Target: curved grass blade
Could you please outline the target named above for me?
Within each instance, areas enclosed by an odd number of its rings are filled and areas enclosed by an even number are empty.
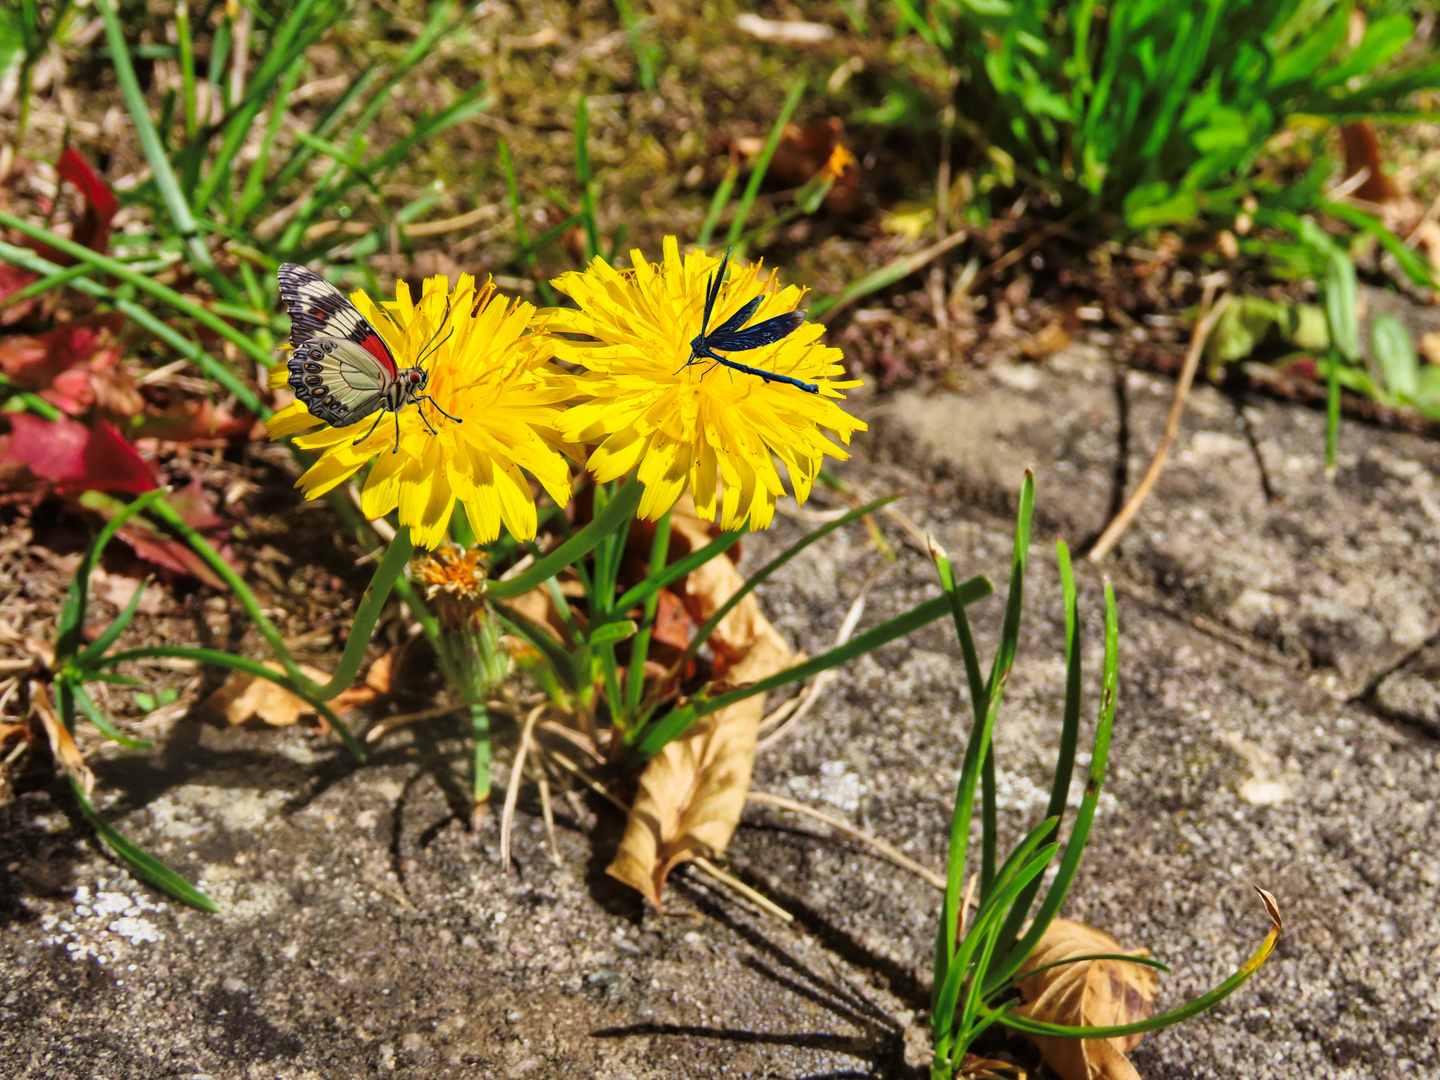
[[[1115,713],[1118,676],[1118,621],[1112,587],[1107,579],[1105,586],[1104,664],[1100,709],[1086,790],[1057,872],[1027,932],[1006,954],[1000,966],[986,977],[985,992],[987,996],[997,992],[1010,980],[1029,955],[1058,911],[1076,874],[1092,824],[1106,770]]]
[[[727,244],[738,245],[766,172],[783,136],[784,130],[798,106],[806,88],[806,79],[802,77],[792,85],[775,123],[756,161],[746,186],[738,203],[727,234]]]
[[[128,520],[159,500],[165,493],[161,488],[138,497],[122,509],[105,525],[84,554],[69,587],[57,621],[57,660],[63,663],[75,655],[79,647],[88,606],[88,585],[91,572],[108,544]]]
[[[102,839],[135,874],[173,898],[204,912],[216,913],[219,909],[215,901],[161,861],[145,852],[104,821],[83,791],[74,781],[70,780],[71,788],[81,813]]]
[[[677,670],[682,672],[723,619],[751,592],[809,546],[838,529],[903,497],[900,493],[882,498],[848,512],[835,520],[816,529],[783,551],[754,573],[699,627],[677,666]]]
[[[1122,1037],[1163,1029],[1202,1013],[1233,993],[1252,977],[1272,953],[1284,927],[1274,897],[1257,886],[1252,886],[1260,896],[1272,923],[1271,929],[1254,954],[1232,975],[1212,990],[1177,1009],[1129,1024],[1109,1027],[1071,1027],[1010,1015],[1000,1018],[999,1022],[1012,1029],[1032,1034],[1074,1038],[1097,1039]]]
[[[737,531],[723,533],[701,548],[665,567],[629,590],[615,602],[612,611],[620,614],[648,600],[669,584],[681,579],[694,570],[722,554],[738,542],[743,534]]]
[[[1057,758],[1046,816],[1055,820],[1057,833],[1066,807],[1073,774],[1082,702],[1081,632],[1078,617],[1078,604],[1072,564],[1068,548],[1062,539],[1057,538],[1057,554],[1064,606],[1066,638],[1066,693]],[[1002,944],[1001,955],[1007,955],[1017,936],[1039,888],[1038,880],[1018,895],[1000,937]]]
[[[136,614],[144,593],[150,583],[148,579],[139,583],[125,607],[116,617],[75,659],[75,665],[82,670],[89,666],[102,655],[118,638]]]
[[[1137,956],[1125,953],[1096,953],[1059,960],[1033,968],[1012,980],[1016,984],[1036,974],[1053,968],[1075,963],[1099,960],[1112,960],[1132,962],[1153,968],[1169,974],[1172,968],[1155,958]]]
[[[112,0],[96,0],[96,6],[103,21],[116,77],[157,187],[194,265],[208,279],[229,280],[214,271],[213,261],[152,122],[146,101],[133,68],[119,17]]]
[[[191,660],[199,664],[220,666],[247,673],[274,683],[303,700],[330,724],[348,751],[362,764],[367,760],[363,747],[325,701],[318,699],[287,676],[276,672],[257,661],[212,649],[178,646],[156,646],[132,649],[113,654],[101,660],[101,666],[107,667],[134,660],[162,658],[175,658]]]
[[[91,723],[108,738],[127,748],[134,749],[145,749],[154,746],[153,741],[128,737],[115,728],[91,697],[80,682],[66,680],[75,704]]]
[[[83,275],[70,283],[75,289],[111,305],[191,361],[206,374],[235,396],[246,409],[264,420],[273,413],[259,398],[256,393],[227,366],[191,342],[138,303],[121,297],[111,290]],[[64,269],[29,250],[0,240],[0,259],[36,273],[53,274]],[[222,320],[215,320],[224,330],[222,335],[233,342],[243,341],[247,352],[254,356],[256,350],[267,359],[261,362],[272,367],[270,354]],[[177,294],[163,298],[184,313],[215,329],[204,317],[210,314]],[[28,225],[25,232],[61,250],[71,242]],[[83,255],[70,251],[87,269],[107,269],[99,264],[90,249],[74,245]],[[144,275],[138,275],[138,280],[149,281]],[[9,215],[0,214],[0,219],[7,219]],[[157,290],[146,287],[153,295]]]
[[[672,710],[650,728],[637,749],[640,757],[650,757],[671,741],[681,735],[699,718],[752,696],[770,691],[838,666],[908,634],[943,616],[950,608],[950,598],[942,596],[925,602],[825,653],[746,686],[711,697],[701,696],[689,704]],[[984,577],[974,577],[956,588],[962,603],[969,604],[988,596],[992,590],[989,582]]]

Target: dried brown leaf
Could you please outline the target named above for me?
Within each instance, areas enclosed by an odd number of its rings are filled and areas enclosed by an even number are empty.
[[[207,707],[223,714],[232,726],[238,726],[254,718],[272,726],[293,726],[302,716],[316,715],[317,710],[303,699],[267,679],[239,671],[231,673],[223,685],[206,700]],[[390,692],[392,676],[398,652],[398,648],[385,653],[372,664],[363,682],[342,692],[330,703],[337,713],[365,705]],[[331,675],[307,664],[299,664],[300,671],[313,681],[323,685],[329,682]],[[268,660],[264,666],[278,673],[284,673],[281,664]]]
[[[670,743],[645,766],[619,849],[606,872],[641,892],[659,909],[664,881],[674,867],[696,855],[713,860],[724,851],[740,819],[750,781],[759,722],[764,714],[764,695],[758,695],[703,718],[682,737]],[[741,684],[761,679],[790,665],[794,654],[764,617],[752,594],[745,597],[720,624],[710,642],[728,683]],[[706,619],[744,583],[731,560],[719,556],[691,573],[685,581],[685,600],[697,622]],[[709,542],[709,526],[678,507],[672,515],[672,530],[686,538],[694,549]]]
[[[36,682],[30,682],[30,700],[35,713],[39,716],[46,731],[55,759],[88,798],[93,790],[94,777],[76,743],[52,707],[43,684]]]
[[[1016,978],[1024,1003],[1015,1009],[1016,1015],[1069,1026],[1111,1026],[1131,1023],[1153,1016],[1158,977],[1155,968],[1118,960],[1090,960],[1050,967],[1026,979],[1029,971],[1073,957],[1115,952],[1144,958],[1149,950],[1126,950],[1113,938],[1084,924],[1058,918],[1049,925]],[[1027,1034],[1040,1050],[1044,1061],[1064,1080],[1138,1080],[1138,1074],[1126,1056],[1141,1040],[1141,1035],[1109,1039],[1070,1039]]]

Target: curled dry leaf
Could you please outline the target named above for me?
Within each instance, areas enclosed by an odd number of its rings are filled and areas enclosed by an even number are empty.
[[[715,859],[725,850],[743,811],[754,759],[757,728],[765,709],[761,694],[702,718],[683,736],[667,745],[645,766],[619,849],[606,872],[642,893],[659,909],[664,881],[674,867],[695,856]],[[780,671],[793,661],[793,653],[763,615],[751,593],[722,620],[710,641],[727,683],[746,684]],[[741,586],[744,580],[728,558],[721,556],[692,572],[685,581],[685,603],[698,622],[707,618]],[[672,534],[683,536],[694,550],[709,541],[708,525],[678,506],[672,515]]]
[[[1152,1017],[1158,978],[1155,968],[1119,960],[1089,960],[1049,967],[1028,978],[1025,973],[1069,958],[1110,953],[1146,957],[1149,950],[1125,950],[1113,938],[1084,924],[1056,918],[1042,936],[1015,979],[1024,1003],[1015,1009],[1016,1015],[1069,1026],[1116,1026]],[[1138,1080],[1138,1073],[1125,1055],[1141,1040],[1141,1035],[1109,1039],[1070,1039],[1027,1034],[1038,1047],[1046,1064],[1065,1080]]]

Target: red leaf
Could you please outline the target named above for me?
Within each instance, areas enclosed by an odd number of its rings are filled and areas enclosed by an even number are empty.
[[[119,366],[121,355],[111,336],[124,325],[124,316],[113,312],[72,321],[39,335],[17,335],[0,339],[0,372],[21,389],[36,391],[70,415],[77,415],[98,404],[109,413],[125,416],[136,414],[144,404],[128,376]]]
[[[9,263],[0,262],[0,301],[4,301],[17,292],[38,280],[40,276]],[[40,297],[36,296],[25,301],[9,305],[0,309],[0,325],[11,325],[25,318],[39,302]]]
[[[23,462],[39,478],[51,481],[58,493],[91,489],[139,494],[158,486],[154,470],[119,433],[114,427],[102,420],[92,428],[64,416],[50,422],[26,413],[10,414],[12,432],[0,461]]]
[[[106,251],[111,223],[119,205],[117,198],[83,158],[71,147],[67,147],[57,162],[56,171],[63,178],[78,188],[86,200],[85,216],[74,228],[73,240],[99,252]]]

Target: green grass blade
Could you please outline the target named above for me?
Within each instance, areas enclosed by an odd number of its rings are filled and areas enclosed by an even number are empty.
[[[201,271],[213,270],[213,260],[200,234],[189,204],[183,194],[153,125],[144,96],[132,65],[120,21],[112,0],[94,0],[104,24],[113,65],[120,88],[157,187],[189,254],[191,262]]]
[[[599,255],[600,248],[592,185],[593,181],[588,147],[589,129],[589,119],[587,99],[581,94],[577,105],[575,125],[575,166],[577,181],[580,188],[581,216],[586,238],[586,260],[587,264]]]
[[[1072,779],[1082,703],[1083,675],[1081,660],[1081,634],[1078,616],[1078,601],[1069,549],[1062,539],[1057,538],[1057,553],[1064,605],[1066,642],[1066,693],[1057,758],[1046,816],[1055,820],[1057,833],[1064,814]],[[1002,955],[1008,953],[1016,938],[1039,888],[1038,880],[1019,894],[1001,935]]]
[[[616,495],[597,517],[550,553],[539,559],[528,570],[507,580],[489,582],[486,595],[499,600],[516,596],[540,585],[590,552],[602,541],[631,520],[643,494],[643,485],[633,480],[620,486]]]
[[[266,367],[272,366],[275,360],[267,351],[208,310],[124,263],[103,255],[43,228],[0,211],[0,224],[52,246],[59,251],[138,288],[206,326]],[[9,261],[14,245],[7,245],[3,255]],[[245,391],[246,398],[258,402],[253,393]],[[83,290],[82,279],[77,279],[74,286]],[[236,302],[243,302],[243,297],[236,296]]]
[[[1212,990],[1177,1009],[1129,1024],[1109,1027],[1071,1027],[1010,1015],[1000,1018],[1001,1023],[1014,1030],[1040,1035],[1091,1039],[1123,1037],[1163,1029],[1202,1013],[1227,997],[1249,980],[1270,956],[1283,928],[1270,898],[1262,892],[1262,897],[1272,921],[1271,929],[1254,954],[1233,974]]]
[[[70,784],[81,813],[101,838],[136,875],[173,898],[204,912],[215,914],[219,909],[215,901],[161,861],[145,852],[104,821],[81,788],[71,779]]]
[[[1041,972],[1070,964],[1100,960],[1111,960],[1131,962],[1150,967],[1168,974],[1172,968],[1155,958],[1142,957],[1126,953],[1098,953],[1066,958],[1032,968],[1013,980],[1016,984]]]
[[[643,693],[645,665],[659,603],[659,591],[655,590],[645,599],[642,626],[632,649],[631,665],[625,686],[625,702],[624,715],[628,724],[638,711]],[[647,577],[654,578],[662,572],[667,563],[671,533],[671,512],[667,511],[655,525]]]
[[[739,174],[739,160],[732,160],[728,163],[726,171],[712,198],[708,211],[697,236],[697,245],[703,248],[708,248],[720,219],[728,203]]]
[[[251,209],[264,199],[265,177],[270,165],[271,155],[289,106],[289,102],[306,68],[304,55],[294,59],[286,71],[275,99],[271,104],[264,135],[260,144],[259,152],[249,169],[239,197],[239,208],[235,217],[242,222],[249,216]]]
[[[124,608],[103,632],[94,639],[75,659],[75,665],[82,670],[88,667],[113,644],[128,625],[136,613],[149,582],[141,581]]]
[[[108,521],[85,552],[70,584],[57,621],[56,659],[58,663],[66,665],[79,650],[88,606],[88,586],[90,575],[108,544],[128,520],[163,498],[165,491],[158,489],[139,496]]]
[[[992,714],[1015,658],[1022,616],[1024,579],[1027,565],[1034,497],[1034,474],[1027,469],[1022,484],[1012,560],[1012,572],[999,644],[986,688],[988,712]],[[993,743],[987,746],[982,766],[982,856],[978,894],[982,899],[988,895],[994,880],[997,838],[996,782]]]
[[[187,140],[194,139],[197,132],[196,91],[193,42],[188,9],[190,0],[177,0],[175,18],[179,50],[185,130]]]
[[[641,37],[639,23],[628,0],[614,0],[615,6],[628,36],[632,51],[636,58],[638,78],[642,89],[652,93],[656,88],[655,57],[658,50],[644,41]]]
[[[154,505],[154,514],[180,536],[225,583],[232,590],[292,681],[297,685],[305,688],[307,694],[312,696],[320,694],[320,688],[305,676],[291,656],[282,636],[266,614],[253,592],[237,571],[194,529],[168,504],[161,502]]]
[[[998,992],[1019,969],[1057,913],[1076,874],[1093,821],[1105,775],[1115,714],[1118,683],[1118,620],[1112,587],[1107,579],[1105,586],[1104,664],[1100,709],[1086,790],[1057,872],[1027,932],[1006,954],[1000,966],[986,978],[985,996]]]
[[[711,697],[701,695],[689,705],[675,709],[653,725],[639,745],[638,752],[642,757],[650,757],[669,742],[678,737],[697,719],[742,700],[812,676],[872,651],[944,616],[950,609],[950,598],[942,596],[923,603],[905,613],[853,638],[849,642],[752,684]],[[991,594],[991,585],[982,577],[974,577],[956,588],[962,603],[973,603]]]
[[[806,80],[802,77],[792,85],[778,117],[756,161],[738,204],[727,235],[727,244],[734,245],[738,243],[744,231],[750,213],[772,158],[783,136],[784,130],[798,106],[806,88]]]
[[[330,724],[345,747],[357,761],[364,763],[367,759],[364,749],[347,726],[343,723],[326,702],[317,698],[306,688],[284,674],[277,672],[257,661],[212,649],[177,646],[155,646],[138,648],[115,653],[101,659],[100,666],[109,667],[135,660],[166,658],[191,660],[198,664],[220,666],[262,678],[288,691],[304,701]]]
[[[623,613],[648,600],[666,586],[684,577],[692,571],[724,553],[742,538],[743,532],[734,531],[723,533],[702,547],[651,575],[639,584],[631,588],[616,601],[611,609],[617,613]]]

